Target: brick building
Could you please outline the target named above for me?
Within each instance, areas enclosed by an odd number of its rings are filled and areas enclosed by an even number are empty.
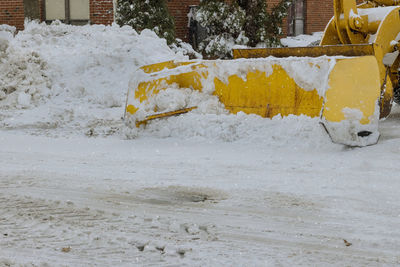
[[[0,0],[0,24],[8,24],[15,27],[19,30],[23,30],[24,18],[27,17],[33,19],[37,19],[41,21],[50,21],[58,19],[66,23],[77,24],[77,25],[90,23],[95,24],[111,24],[114,20],[114,0]]]
[[[19,29],[23,28],[24,16],[24,5],[23,0],[0,0],[0,24],[8,24],[14,26],[15,26]]]
[[[39,19],[42,21],[50,21],[56,19],[73,24],[84,24],[88,23],[97,24],[111,24],[114,19],[114,7],[117,0],[0,0],[0,24],[9,24],[17,27],[18,30],[23,29],[23,21],[25,16],[34,19]],[[322,31],[330,19],[333,15],[333,0],[294,0],[294,4],[291,9],[288,17],[283,26],[284,33],[290,35],[295,35],[303,33],[309,34],[316,31]],[[171,13],[175,19],[177,36],[183,40],[188,41],[189,30],[188,29],[188,15],[190,8],[199,4],[200,0],[166,0]],[[280,0],[266,0],[270,8]]]
[[[311,33],[324,30],[327,24],[333,15],[333,0],[293,0],[294,3],[290,9],[288,18],[284,21],[283,30],[285,35],[311,34]],[[188,39],[188,28],[187,30],[188,20],[187,15],[191,6],[199,5],[200,0],[167,0],[168,6],[172,15],[174,16],[177,30],[177,36],[187,41]],[[280,2],[280,0],[266,0],[269,8],[271,8],[276,4]]]

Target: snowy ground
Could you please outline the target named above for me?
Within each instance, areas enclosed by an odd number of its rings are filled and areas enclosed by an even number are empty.
[[[28,265],[43,266],[65,265],[70,266],[103,265],[133,266],[311,266],[398,266],[400,262],[400,197],[399,193],[400,108],[395,106],[392,115],[380,124],[381,138],[377,145],[364,148],[348,148],[333,144],[315,119],[296,117],[268,120],[253,116],[212,115],[190,114],[151,124],[136,140],[124,139],[122,119],[124,99],[130,74],[139,65],[184,57],[170,50],[164,43],[149,32],[139,35],[126,28],[96,26],[79,28],[62,25],[46,27],[32,23],[14,38],[9,34],[0,35],[8,50],[2,51],[0,41],[0,88],[4,95],[0,103],[0,266]]]

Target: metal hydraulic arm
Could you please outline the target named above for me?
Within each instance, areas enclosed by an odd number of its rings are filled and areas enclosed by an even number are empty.
[[[368,1],[357,6],[355,0],[334,0],[334,16],[327,26],[325,30],[320,46],[330,45],[373,44],[374,48],[374,55],[377,59],[380,75],[381,90],[380,111],[380,118],[385,117],[389,115],[393,99],[394,90],[398,90],[399,84],[399,76],[398,72],[399,64],[398,51],[398,46],[400,27],[400,0],[380,0]]]

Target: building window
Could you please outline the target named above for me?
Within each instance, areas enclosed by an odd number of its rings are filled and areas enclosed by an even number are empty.
[[[37,0],[25,0],[23,1],[24,7],[24,11],[25,17],[30,19],[33,20],[40,20],[40,7]]]
[[[296,36],[304,33],[305,19],[305,15],[304,0],[293,0],[293,2],[289,9],[288,14],[288,30],[287,32],[288,36]]]
[[[45,0],[44,5],[45,3],[45,21],[50,22],[56,20],[62,21],[66,23],[77,25],[88,24],[90,17],[89,4],[89,0]]]

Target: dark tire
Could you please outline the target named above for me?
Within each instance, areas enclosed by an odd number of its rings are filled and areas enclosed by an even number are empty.
[[[398,87],[399,88],[395,88],[394,92],[393,99],[395,103],[400,105],[400,88]]]

